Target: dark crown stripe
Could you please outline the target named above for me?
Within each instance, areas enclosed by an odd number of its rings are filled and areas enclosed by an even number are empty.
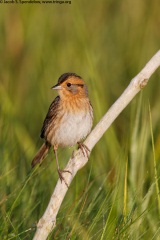
[[[78,78],[81,79],[81,77],[75,73],[65,73],[61,75],[58,80],[58,84],[60,84],[67,80],[68,78],[73,76]]]

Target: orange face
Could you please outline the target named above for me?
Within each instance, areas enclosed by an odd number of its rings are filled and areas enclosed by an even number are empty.
[[[88,97],[87,87],[84,81],[84,80],[79,77],[75,76],[69,76],[67,79],[59,83],[54,87],[52,88],[58,90],[59,96],[60,94],[61,99],[63,99],[67,98],[67,100],[75,98],[81,98]]]

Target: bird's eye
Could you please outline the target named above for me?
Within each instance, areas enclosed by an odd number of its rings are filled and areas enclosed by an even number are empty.
[[[67,83],[67,87],[70,87],[71,85],[71,83]]]

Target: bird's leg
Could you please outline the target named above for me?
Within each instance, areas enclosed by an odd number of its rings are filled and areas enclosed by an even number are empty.
[[[58,146],[55,145],[54,147],[54,151],[56,159],[57,169],[59,177],[62,183],[63,180],[66,185],[68,188],[68,185],[64,177],[63,176],[63,172],[67,172],[71,174],[73,174],[68,170],[61,170],[59,166],[59,164],[57,152]]]
[[[84,143],[80,142],[77,142],[79,150],[80,148],[82,152],[85,158],[86,155],[88,159],[89,157],[90,150]]]

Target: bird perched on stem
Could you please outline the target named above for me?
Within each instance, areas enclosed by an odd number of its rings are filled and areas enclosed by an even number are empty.
[[[81,148],[84,155],[88,153],[89,149],[82,143],[80,141],[87,136],[91,129],[93,121],[93,109],[89,99],[88,94],[87,87],[84,81],[81,77],[74,73],[65,73],[58,78],[58,83],[51,88],[58,91],[59,95],[54,99],[50,106],[42,127],[41,132],[41,138],[44,138],[45,141],[41,147],[32,161],[32,167],[39,163],[41,163],[51,146],[53,147],[55,155],[57,165],[57,169],[61,182],[63,179],[66,184],[65,179],[62,172],[68,172],[70,171],[60,169],[58,160],[57,151],[58,147],[72,146],[76,144]]]

